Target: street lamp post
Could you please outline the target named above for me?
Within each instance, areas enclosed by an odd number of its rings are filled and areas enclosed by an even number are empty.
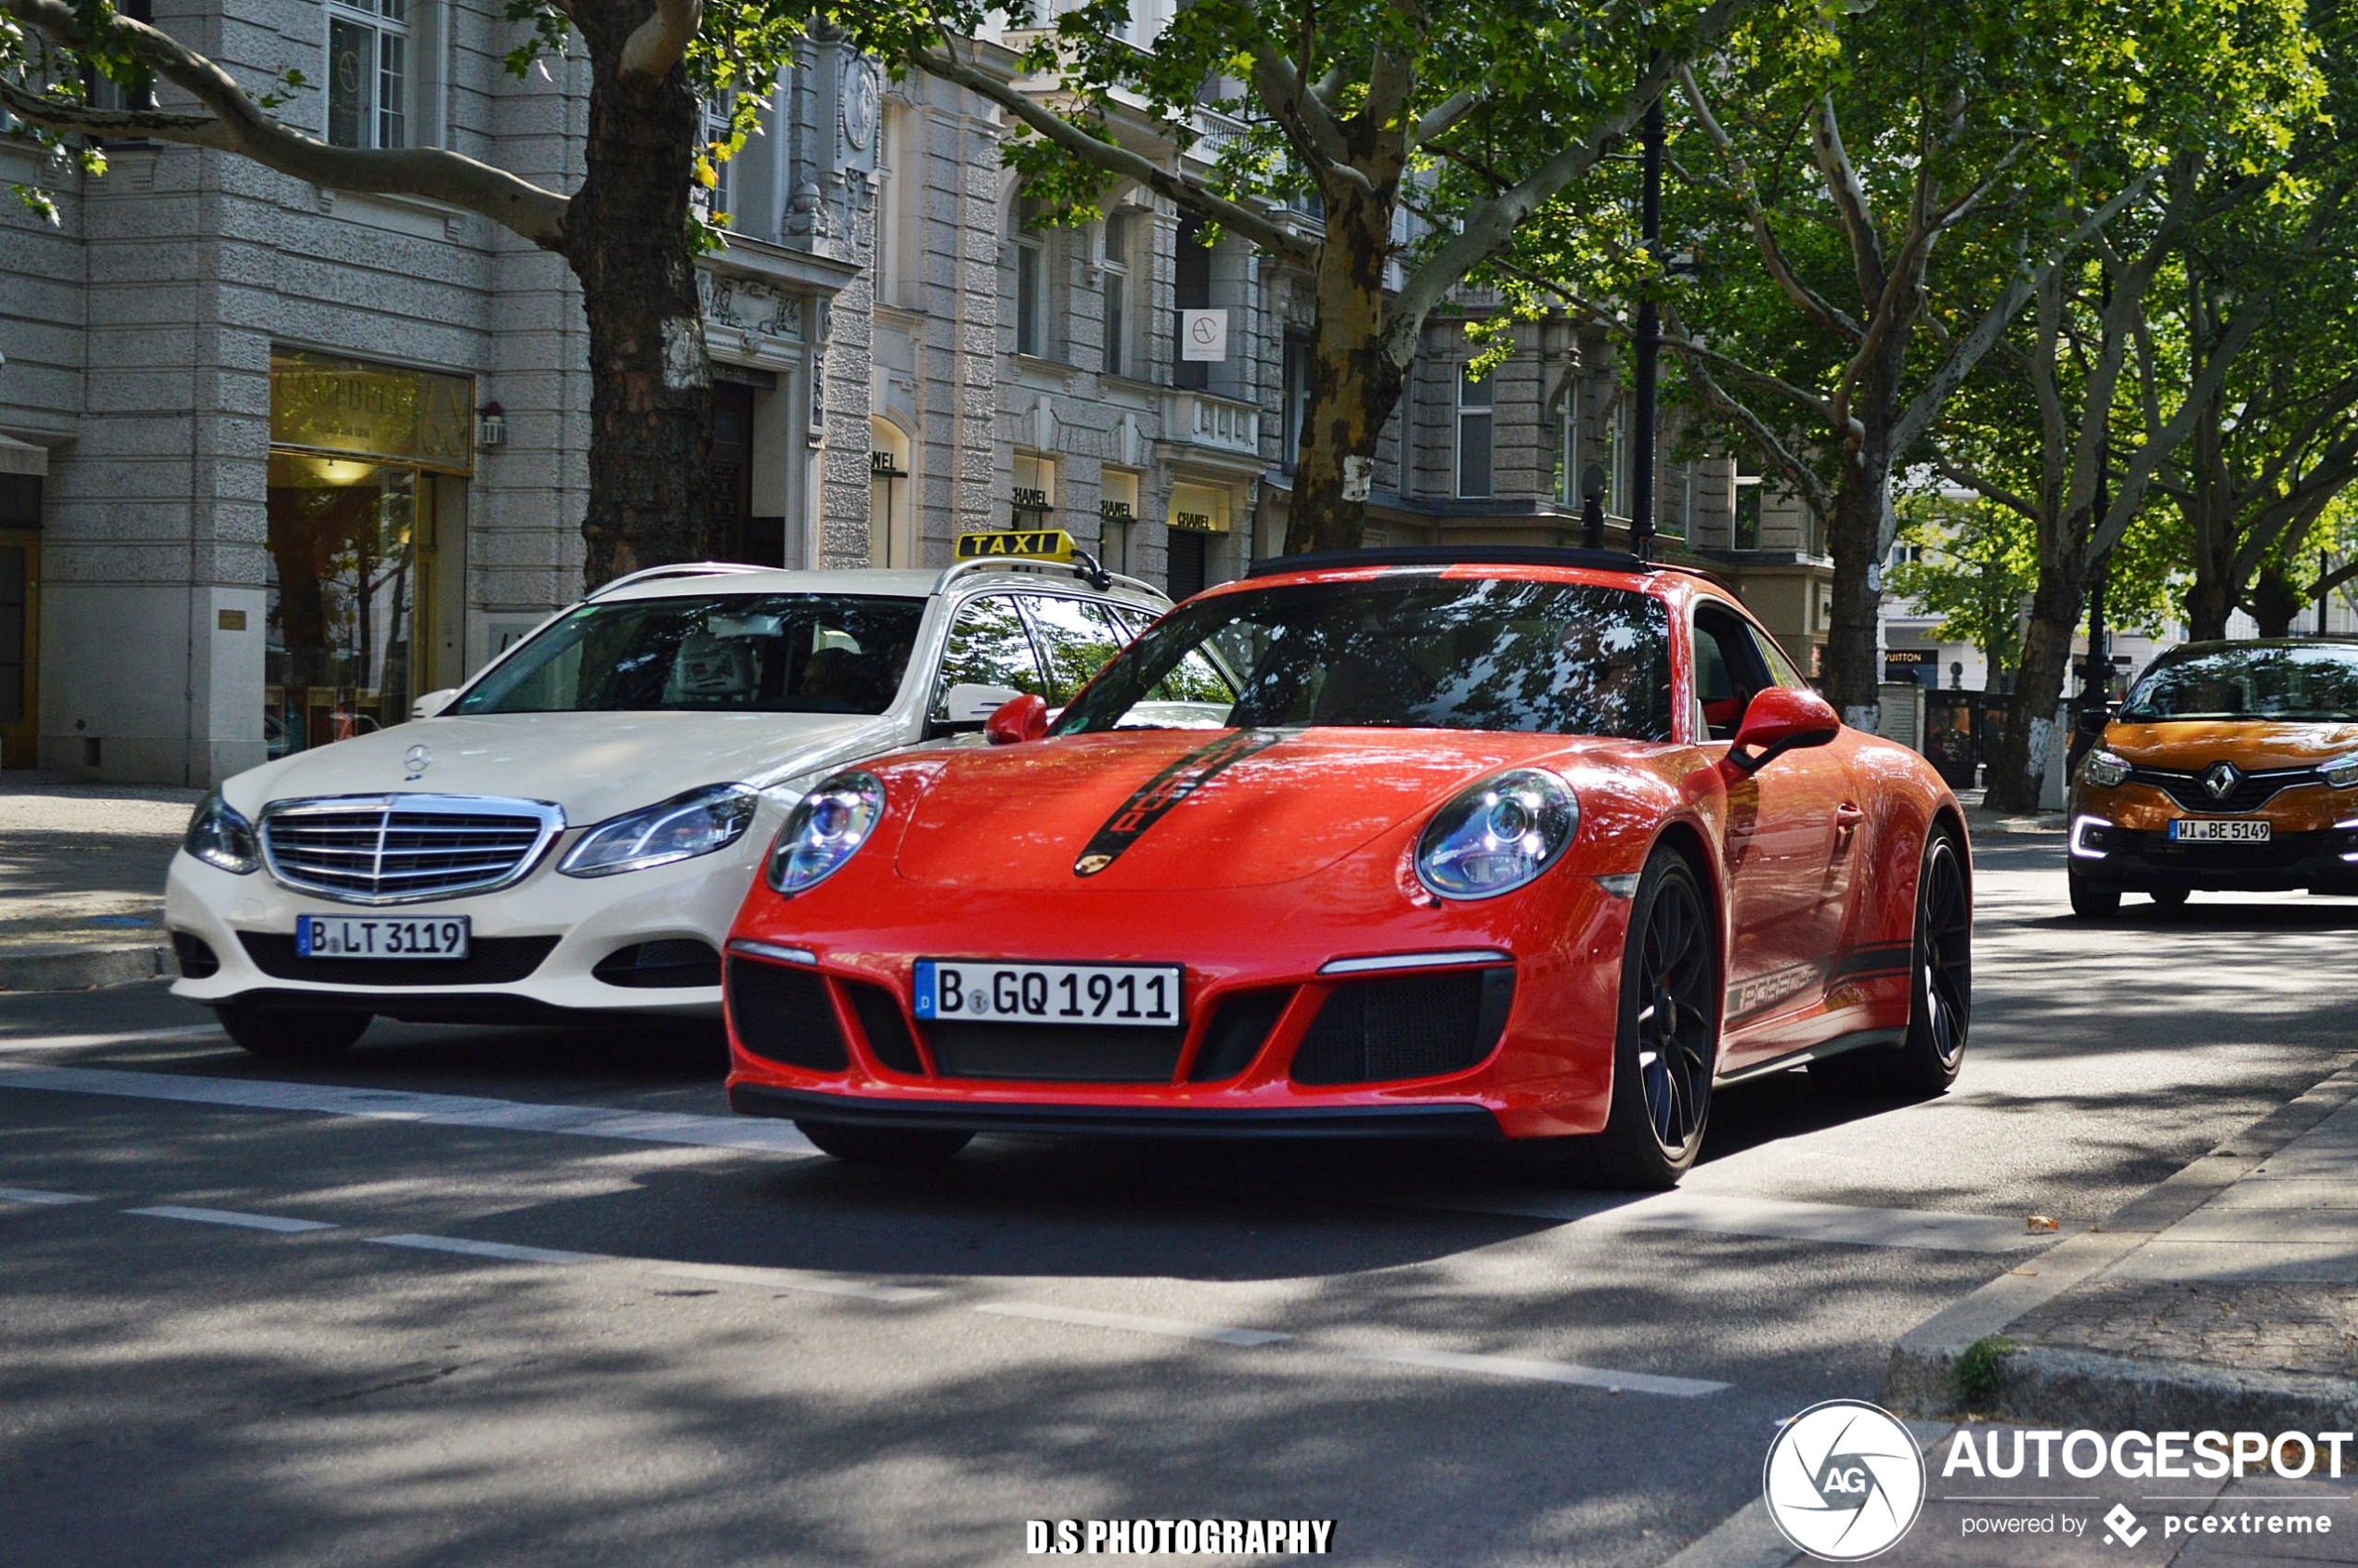
[[[1655,480],[1660,320],[1650,279],[1639,309],[1636,333],[1631,505],[1631,545],[1639,559],[1649,559],[1655,532]],[[1658,261],[1661,255],[1661,206],[1665,123],[1659,97],[1648,107],[1641,127],[1642,168],[1640,214],[1642,245],[1649,258]]]

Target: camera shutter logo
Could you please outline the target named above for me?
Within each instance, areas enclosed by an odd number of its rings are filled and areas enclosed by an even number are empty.
[[[1835,1400],[1810,1406],[1786,1425],[1772,1443],[1764,1467],[1763,1493],[1771,1519],[1790,1542],[1809,1555],[1831,1562],[1857,1562],[1877,1555],[1903,1537],[1917,1519],[1927,1486],[1919,1445],[1904,1425],[1882,1408],[1859,1401]]]

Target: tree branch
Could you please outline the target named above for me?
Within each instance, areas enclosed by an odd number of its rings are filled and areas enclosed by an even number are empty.
[[[1486,94],[1461,90],[1424,114],[1418,122],[1413,133],[1414,144],[1421,146],[1446,133],[1486,100]]]
[[[1887,279],[1881,240],[1864,188],[1843,142],[1832,97],[1826,96],[1810,127],[1812,148],[1830,198],[1841,218],[1853,256],[1854,267],[1862,305],[1871,308],[1882,298]]]
[[[1734,192],[1743,208],[1765,265],[1773,280],[1797,308],[1828,328],[1855,341],[1864,338],[1865,327],[1805,284],[1793,270],[1771,227],[1750,167],[1710,108],[1689,65],[1681,65],[1678,74],[1681,88],[1707,137],[1730,163],[1734,178]]]
[[[655,0],[655,10],[630,33],[625,43],[617,67],[622,74],[659,80],[679,63],[701,26],[702,0]]]
[[[965,87],[1004,109],[1035,133],[1087,163],[1146,186],[1199,217],[1223,226],[1267,252],[1307,266],[1315,264],[1317,247],[1258,211],[1214,193],[1189,179],[1113,142],[1101,140],[988,71],[965,63],[947,52],[939,55],[919,49],[912,51],[912,63],[942,79]]]
[[[112,39],[154,74],[190,94],[209,114],[130,110],[114,120],[105,111],[63,104],[13,86],[0,85],[0,105],[32,124],[60,134],[136,135],[232,152],[290,176],[339,191],[408,195],[441,201],[479,214],[549,250],[563,251],[568,200],[497,168],[445,149],[371,149],[334,148],[287,126],[266,113],[222,67],[152,26],[116,13]],[[90,46],[80,19],[67,0],[0,0],[0,9],[31,30],[71,48]]]
[[[1366,177],[1347,163],[1348,152],[1341,131],[1324,103],[1304,88],[1291,61],[1271,49],[1256,48],[1252,64],[1254,85],[1290,144],[1322,185],[1327,177],[1343,177],[1367,187]]]

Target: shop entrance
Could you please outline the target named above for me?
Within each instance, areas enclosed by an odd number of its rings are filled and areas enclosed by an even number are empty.
[[[272,356],[272,448],[268,466],[264,737],[273,758],[404,722],[417,695],[463,677],[467,475],[473,455],[472,380],[283,351]]]
[[[29,528],[0,527],[0,769],[34,767],[38,734],[37,690],[39,534]]]

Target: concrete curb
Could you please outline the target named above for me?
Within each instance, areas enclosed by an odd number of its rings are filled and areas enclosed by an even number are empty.
[[[1895,1341],[1887,1375],[1886,1404],[1897,1413],[1924,1416],[1955,1413],[1954,1368],[1968,1349],[2114,1264],[2358,1097],[2358,1064],[2347,1066],[2118,1210],[2093,1231],[2076,1236],[1944,1309]],[[2115,1430],[2216,1427],[2231,1420],[2245,1430],[2348,1430],[2358,1414],[2358,1384],[2340,1379],[2303,1377],[2028,1345],[1997,1358],[1987,1414],[2006,1419]]]
[[[175,973],[170,945],[152,940],[127,943],[64,943],[0,950],[0,992],[78,991],[145,980]]]

